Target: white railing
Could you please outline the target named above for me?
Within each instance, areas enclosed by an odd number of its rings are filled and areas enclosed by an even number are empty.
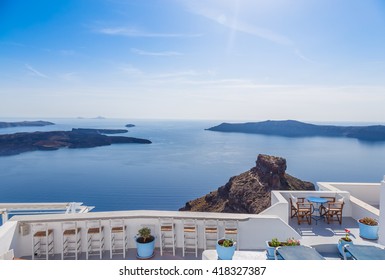
[[[356,198],[364,202],[373,206],[378,207],[380,198],[380,189],[381,183],[347,183],[325,182],[318,182],[317,184],[320,190],[329,191],[333,190],[344,191],[349,192],[351,196]]]
[[[371,217],[378,219],[380,215],[380,211],[378,208],[380,204],[380,191],[381,183],[351,183],[319,182],[318,185],[320,189],[327,191],[343,191],[349,194],[350,198],[349,199],[350,209],[349,216],[355,219],[359,219],[366,216]]]

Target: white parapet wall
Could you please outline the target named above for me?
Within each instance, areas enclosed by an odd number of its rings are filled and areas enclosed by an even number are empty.
[[[15,236],[17,236],[17,222],[8,222],[1,226],[0,227],[0,256],[4,255],[11,250],[14,245]]]
[[[290,206],[289,202],[290,194],[296,197],[306,198],[310,196],[329,197],[334,197],[339,196],[344,197],[345,205],[344,204],[343,216],[352,216],[353,211],[352,206],[350,199],[351,199],[349,192],[345,191],[341,191],[337,189],[328,190],[324,190],[316,191],[271,191],[271,206],[267,209],[260,213],[266,215],[275,215],[279,217],[284,221],[288,223],[290,216]]]
[[[380,183],[359,183],[327,182],[318,182],[317,184],[320,190],[331,190],[346,191],[350,193],[350,195],[374,207],[378,207],[379,203],[380,191]]]
[[[385,245],[385,175],[381,183],[380,200],[380,207],[379,226],[379,243],[383,245]]]
[[[159,220],[163,218],[173,218],[175,223],[176,237],[177,242],[176,247],[181,248],[183,245],[183,219],[195,219],[198,226],[198,247],[203,249],[204,237],[203,229],[205,220],[212,219],[217,220],[219,224],[220,237],[224,237],[224,223],[227,221],[236,221],[238,225],[238,248],[242,250],[256,250],[265,248],[265,241],[270,240],[275,237],[284,240],[292,237],[297,239],[301,238],[299,234],[284,221],[280,218],[274,215],[233,214],[223,213],[164,211],[139,210],[141,211],[122,211],[100,212],[80,213],[68,215],[62,214],[41,215],[29,216],[16,216],[11,218],[11,221],[18,222],[18,229],[15,233],[13,240],[13,247],[16,257],[30,256],[32,251],[32,234],[30,229],[31,225],[38,223],[46,223],[50,229],[53,229],[54,235],[54,249],[56,254],[60,253],[62,249],[61,225],[65,222],[72,221],[77,221],[77,226],[81,228],[82,250],[84,253],[86,249],[86,221],[95,220],[100,220],[105,229],[106,251],[110,249],[110,236],[109,231],[111,219],[123,219],[127,229],[127,233],[129,244],[129,248],[136,248],[134,237],[143,225],[151,225],[155,230],[154,235],[158,237],[156,241],[156,246],[159,247]]]
[[[343,191],[349,194],[350,200],[350,211],[349,213],[352,218],[359,219],[363,217],[371,217],[377,219],[379,218],[380,210],[377,208],[380,204],[380,183],[347,183],[325,182],[318,182],[319,189],[326,191],[334,191],[336,192]],[[344,207],[344,213],[346,208]]]

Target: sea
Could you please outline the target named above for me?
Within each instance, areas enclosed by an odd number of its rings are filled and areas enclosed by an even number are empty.
[[[55,151],[35,151],[12,156],[0,157],[0,202],[81,202],[85,205],[96,207],[93,211],[130,210],[142,209],[155,210],[177,210],[191,200],[202,196],[227,183],[230,178],[254,167],[258,154],[266,154],[283,157],[287,160],[287,173],[303,180],[313,182],[380,182],[385,174],[385,142],[363,142],[356,139],[342,138],[314,137],[292,138],[251,134],[215,132],[205,129],[219,124],[220,121],[137,120],[128,119],[42,119],[56,124],[43,127],[21,127],[0,129],[0,134],[23,132],[61,130],[70,130],[74,128],[91,128],[122,129],[127,124],[135,124],[125,133],[120,135],[149,139],[153,144],[118,144],[94,148],[74,149],[65,148]],[[14,119],[3,119],[0,121],[21,121]]]

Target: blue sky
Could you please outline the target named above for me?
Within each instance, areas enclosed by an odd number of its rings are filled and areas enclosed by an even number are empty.
[[[225,0],[190,1],[186,0],[34,0],[0,0],[0,117],[48,118],[53,117],[94,117],[99,115],[112,118],[187,119],[234,120],[296,119],[307,121],[348,121],[385,122],[385,2],[380,0]]]

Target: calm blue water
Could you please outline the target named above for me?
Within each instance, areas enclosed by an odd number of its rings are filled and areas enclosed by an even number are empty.
[[[237,175],[254,167],[257,154],[262,153],[281,156],[287,159],[288,173],[301,179],[311,181],[380,182],[385,174],[385,144],[371,144],[360,142],[354,139],[332,138],[290,138],[205,131],[204,129],[220,123],[216,121],[162,121],[74,119],[47,119],[58,125],[39,128],[19,128],[1,129],[0,133],[11,133],[19,131],[54,130],[68,130],[74,127],[101,128],[123,128],[128,122],[137,125],[124,135],[149,139],[154,143],[149,145],[125,144],[87,149],[64,149],[56,151],[47,151],[31,152],[9,157],[0,157],[0,202],[65,202],[74,201],[97,207],[93,211],[143,209],[176,210],[190,200],[203,195],[225,184],[231,176]]]

